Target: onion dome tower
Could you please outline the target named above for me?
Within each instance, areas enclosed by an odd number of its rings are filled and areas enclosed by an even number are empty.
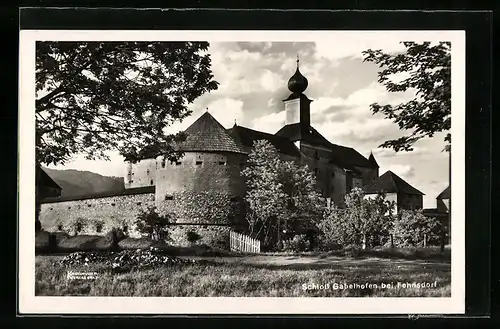
[[[299,58],[297,54],[297,65],[295,73],[290,78],[288,82],[288,88],[291,93],[289,97],[284,100],[286,117],[285,121],[285,125],[300,124],[301,128],[308,130],[310,126],[310,106],[311,100],[307,98],[308,97],[302,93],[308,88],[308,81],[306,77],[301,74],[299,67]]]
[[[307,78],[302,75],[299,69],[299,59],[297,55],[297,65],[296,70],[293,76],[289,79],[288,84],[288,88],[293,94],[298,95],[302,94],[307,88],[308,86],[308,82]]]

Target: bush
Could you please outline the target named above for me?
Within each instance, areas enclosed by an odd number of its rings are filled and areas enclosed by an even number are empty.
[[[79,217],[75,219],[69,224],[71,235],[76,235],[84,230],[84,229],[86,225],[86,220],[83,218]]]
[[[341,246],[362,246],[364,238],[366,238],[366,247],[371,248],[384,245],[389,237],[389,231],[393,222],[392,210],[395,204],[386,200],[382,194],[373,199],[365,199],[363,190],[355,187],[345,198],[346,207],[342,209],[333,206],[325,211],[323,216],[317,225],[321,232],[321,244],[324,249],[334,247],[335,249]]]
[[[283,250],[286,251],[301,252],[306,251],[310,249],[310,242],[306,235],[302,234],[303,235],[295,235],[292,239],[283,241]]]
[[[110,242],[111,248],[116,248],[118,247],[118,243],[127,237],[121,228],[113,227],[112,227],[110,231],[106,234],[106,240],[109,244]]]
[[[360,257],[362,253],[362,249],[357,246],[353,245],[350,245],[345,248],[344,249],[344,255],[348,257],[354,258],[358,258]]]
[[[201,237],[197,232],[193,231],[188,231],[186,232],[187,240],[191,243],[195,243],[201,239]]]
[[[136,221],[136,225],[137,231],[155,241],[161,242],[165,242],[169,237],[168,226],[172,221],[173,213],[166,213],[165,215],[161,215],[157,212],[156,207],[149,207],[146,211],[142,211],[138,216]]]
[[[423,215],[421,211],[416,211],[402,210],[394,223],[393,230],[394,239],[393,239],[395,247],[416,247],[423,246],[423,242],[424,236],[426,236],[428,244],[439,244],[440,238],[440,234],[442,227],[440,222],[433,218]]]

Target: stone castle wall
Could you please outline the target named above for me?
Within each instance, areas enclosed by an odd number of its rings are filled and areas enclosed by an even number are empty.
[[[99,198],[92,198],[80,200],[71,200],[56,202],[46,202],[41,204],[40,220],[43,230],[50,232],[65,232],[71,235],[96,235],[105,236],[113,227],[124,230],[126,235],[133,238],[143,237],[136,229],[135,223],[140,212],[156,205],[154,193],[143,193],[145,194],[122,195]],[[188,232],[196,232],[200,238],[197,242],[211,246],[227,247],[229,240],[229,232],[232,226],[229,220],[218,217],[220,226],[202,219],[198,222],[199,216],[190,220],[174,217],[173,222],[180,225],[172,225],[168,227],[170,239],[168,242],[177,246],[187,246],[191,244],[188,238]],[[173,200],[163,202],[162,207],[176,211],[176,206]],[[182,223],[193,223],[201,225],[182,225]],[[82,224],[78,230],[77,222]]]
[[[154,192],[140,194],[122,195],[92,198],[80,200],[72,200],[52,202],[45,202],[41,204],[40,220],[43,229],[50,232],[63,231],[73,234],[104,235],[113,227],[124,229],[129,232],[131,237],[137,237],[141,236],[134,230],[134,223],[141,210],[145,210],[149,206],[155,206],[155,197]],[[80,232],[75,232],[77,221],[82,221],[82,226]]]

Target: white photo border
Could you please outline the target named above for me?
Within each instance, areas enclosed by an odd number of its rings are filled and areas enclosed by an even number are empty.
[[[108,30],[21,30],[19,54],[19,84],[18,197],[18,309],[20,314],[162,314],[166,315],[185,314],[465,314],[465,117],[465,31],[458,30],[420,31],[375,30],[365,31],[250,31],[226,31],[138,30],[130,31]],[[287,298],[254,297],[250,298],[213,297],[57,297],[35,296],[35,232],[33,222],[35,210],[35,41],[207,41],[211,42],[238,41],[287,41],[291,42],[314,41],[350,33],[365,34],[369,37],[388,38],[400,41],[450,41],[452,57],[452,128],[453,144],[451,180],[451,190],[453,197],[451,216],[453,222],[451,234],[451,297],[445,298],[420,297],[416,298],[370,298],[366,297],[336,298],[307,297]]]

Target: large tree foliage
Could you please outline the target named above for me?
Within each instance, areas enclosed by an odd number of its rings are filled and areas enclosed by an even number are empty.
[[[134,161],[160,151],[173,160],[180,154],[175,152],[172,143],[184,139],[183,134],[165,135],[165,128],[177,120],[181,120],[191,113],[187,106],[204,93],[218,89],[210,68],[210,60],[207,42],[50,42],[37,42],[36,49],[36,158],[39,164],[65,164],[75,153],[84,153],[88,159],[107,158],[106,151],[117,150],[127,159]]]
[[[410,101],[396,105],[383,105],[375,103],[370,106],[373,113],[381,113],[387,118],[398,124],[401,130],[409,130],[409,134],[393,140],[385,141],[380,147],[391,148],[397,151],[413,151],[412,146],[419,140],[426,137],[432,137],[436,133],[449,131],[451,124],[451,42],[441,42],[434,44],[427,42],[420,43],[410,42],[403,42],[407,51],[397,54],[388,54],[378,50],[369,49],[363,52],[365,61],[377,64],[381,70],[378,74],[378,81],[384,85],[388,92],[404,92],[408,90],[415,90],[417,96]],[[405,76],[401,81],[393,79],[394,75]],[[444,141],[451,142],[451,136],[448,132]]]
[[[247,218],[249,223],[251,233],[264,239],[264,246],[277,242],[279,234],[295,229],[298,222],[302,223],[313,220],[320,215],[325,203],[316,189],[316,181],[314,175],[307,166],[299,166],[293,162],[281,160],[278,151],[267,141],[262,140],[254,142],[254,147],[248,158],[247,166],[242,172],[246,179],[247,192],[246,199],[249,206]]]

